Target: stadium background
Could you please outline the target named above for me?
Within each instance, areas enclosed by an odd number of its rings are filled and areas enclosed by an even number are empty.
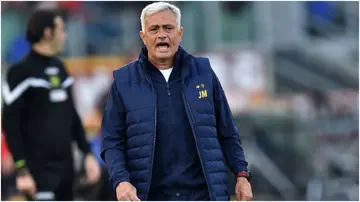
[[[209,57],[213,67],[221,81],[239,128],[249,166],[253,173],[254,200],[359,200],[359,171],[358,82],[359,7],[358,2],[325,2],[173,2],[182,10],[182,25],[185,29],[182,46],[192,54]],[[138,35],[140,28],[139,18],[142,8],[151,2],[5,2],[1,1],[1,69],[2,81],[10,65],[21,59],[29,49],[24,33],[27,18],[35,8],[58,8],[65,19],[68,39],[66,49],[61,56],[64,60],[69,71],[75,79],[74,94],[79,112],[87,131],[88,137],[92,142],[94,152],[99,154],[99,130],[102,112],[111,80],[111,71],[137,58],[142,44]],[[104,164],[104,181],[95,186],[87,186],[82,180],[81,155],[74,149],[78,174],[76,192],[77,198],[87,200],[105,200],[109,190],[106,184],[106,168]],[[10,155],[2,143],[2,199],[13,199],[17,194],[12,181],[12,165]]]

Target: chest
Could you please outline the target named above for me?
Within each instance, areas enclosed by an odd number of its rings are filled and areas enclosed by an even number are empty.
[[[68,101],[70,96],[70,92],[69,87],[73,84],[73,79],[67,75],[65,69],[61,66],[46,66],[38,70],[32,72],[31,76],[27,77],[27,81],[30,87],[29,92],[27,97],[29,102],[33,104],[50,103],[56,104],[61,103]]]
[[[145,81],[133,84],[122,84],[120,87],[120,92],[123,102],[126,111],[135,111],[147,108],[153,108],[154,106],[158,108],[170,108],[181,109],[190,105],[194,112],[195,113],[199,112],[200,113],[204,112],[207,113],[214,113],[213,83],[211,77],[205,77],[197,76],[187,80],[184,84],[181,79],[166,84],[164,83],[153,82],[152,85]]]

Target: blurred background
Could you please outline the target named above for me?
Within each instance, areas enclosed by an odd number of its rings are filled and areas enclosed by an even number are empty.
[[[223,86],[239,128],[246,156],[253,174],[252,186],[255,200],[359,200],[359,48],[359,2],[315,2],[223,2],[172,2],[182,10],[182,24],[184,31],[182,46],[189,52],[195,55],[208,57]],[[65,20],[68,37],[66,49],[61,56],[64,60],[69,72],[75,79],[73,89],[78,111],[85,127],[94,152],[98,155],[100,151],[99,130],[108,89],[112,81],[111,71],[137,58],[143,44],[139,37],[141,11],[149,2],[9,2],[1,1],[1,76],[3,80],[9,66],[24,57],[30,49],[24,35],[28,16],[37,8],[56,8],[60,10]],[[78,178],[75,192],[78,200],[108,200],[112,190],[107,181],[106,167],[99,158],[103,168],[103,179],[98,185],[89,187],[82,181],[84,174],[81,164],[82,158],[79,152],[75,149]],[[2,200],[11,200],[18,196],[14,186],[11,154],[7,152],[4,138],[1,149],[2,185]],[[234,184],[233,176],[229,171],[229,177]]]

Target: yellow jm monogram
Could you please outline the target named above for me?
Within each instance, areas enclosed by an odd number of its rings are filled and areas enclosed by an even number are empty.
[[[206,98],[207,96],[207,91],[205,90],[201,90],[203,91],[199,91],[199,99]]]

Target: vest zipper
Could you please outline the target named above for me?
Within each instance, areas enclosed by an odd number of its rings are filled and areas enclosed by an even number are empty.
[[[166,82],[166,87],[168,95],[169,96],[171,96],[170,85],[169,87],[169,82]]]
[[[188,116],[190,115],[191,122],[194,124],[190,124],[192,129],[193,134],[196,146],[197,152],[199,156],[200,161],[204,176],[206,181],[209,194],[211,200],[214,200],[211,198],[213,198],[210,191],[210,187],[209,182],[207,178],[207,175],[205,171],[202,159],[202,157],[199,151],[197,140],[195,134],[195,127],[194,129],[195,124],[195,120],[192,114],[190,106],[186,99],[185,98],[184,93],[182,90],[182,95],[184,102],[185,104],[186,102],[186,108],[187,106],[188,110],[185,110]]]
[[[156,141],[157,117],[157,97],[156,92],[154,87],[147,77],[145,74],[145,77],[147,81],[148,81],[152,88],[155,102],[154,114],[155,118],[154,123],[154,137],[153,142],[152,159],[150,171],[150,179],[148,189],[146,196],[146,200],[148,197],[151,185],[152,177],[152,173],[154,160],[155,146]]]

